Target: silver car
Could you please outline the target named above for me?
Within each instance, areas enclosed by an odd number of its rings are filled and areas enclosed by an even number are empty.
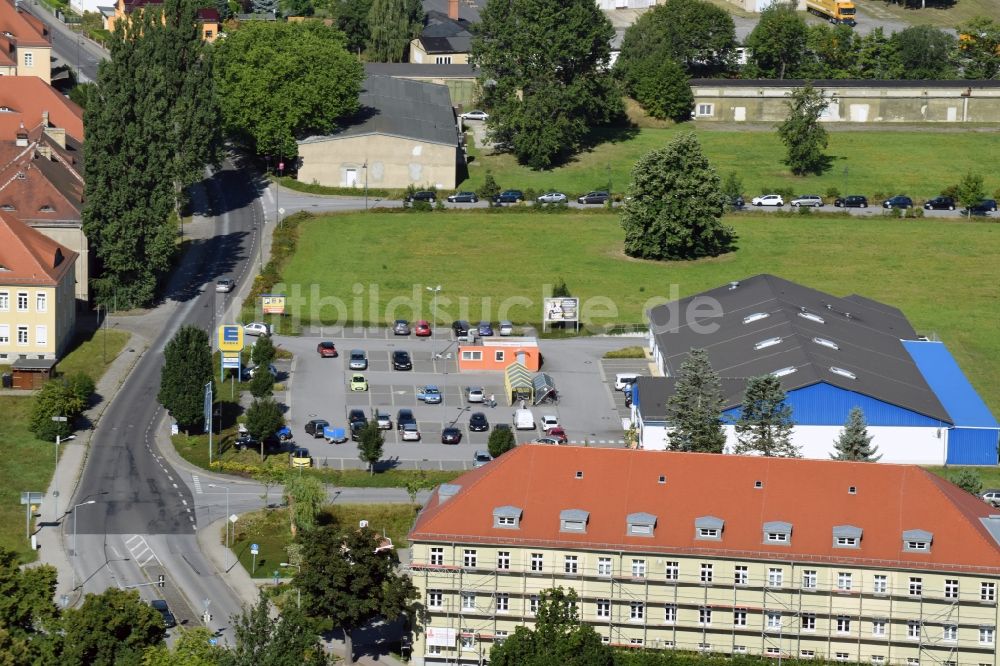
[[[546,204],[553,203],[567,203],[568,199],[566,195],[560,192],[556,192],[549,192],[542,195],[537,198],[537,202]]]
[[[410,329],[409,322],[404,319],[396,319],[393,326],[393,331],[395,335],[404,335],[406,336],[410,335]]]
[[[368,360],[366,354],[363,350],[359,350],[355,349],[350,352],[349,359],[349,369],[354,370],[366,370],[368,366]]]
[[[810,207],[821,207],[825,205],[822,199],[819,195],[801,195],[791,200],[790,205],[793,207],[809,206]]]
[[[477,450],[474,454],[473,461],[473,467],[476,468],[482,467],[493,460],[493,457],[486,451],[481,450]]]

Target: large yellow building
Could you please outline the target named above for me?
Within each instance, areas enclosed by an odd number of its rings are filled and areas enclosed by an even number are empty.
[[[51,82],[51,35],[44,23],[29,13],[24,11],[12,0],[0,0],[0,76],[35,76],[43,80],[47,84]]]
[[[534,445],[524,445],[436,490],[411,530],[411,572],[424,606],[414,642],[414,664],[486,664],[491,646],[522,625],[531,626],[541,591],[560,585],[577,591],[580,620],[592,625],[606,643],[637,649],[668,649],[905,665],[996,666],[997,587],[1000,582],[1000,516],[980,499],[917,466]]]
[[[76,253],[64,247],[12,216],[0,212],[0,364],[11,364],[18,359],[60,358],[72,341],[76,314],[74,266],[77,259]]]

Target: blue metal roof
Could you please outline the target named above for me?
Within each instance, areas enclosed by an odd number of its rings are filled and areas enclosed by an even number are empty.
[[[1000,428],[1000,424],[992,414],[970,383],[944,344],[940,342],[903,340],[903,344],[927,382],[951,417],[956,427]]]

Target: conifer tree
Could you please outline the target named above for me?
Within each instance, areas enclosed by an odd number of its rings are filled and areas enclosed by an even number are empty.
[[[667,402],[667,419],[671,426],[669,434],[669,449],[677,451],[690,451],[722,454],[726,440],[721,418],[723,403],[719,378],[711,366],[707,353],[702,349],[692,349],[681,366],[674,393]]]
[[[739,441],[735,448],[736,454],[755,454],[767,457],[800,457],[801,451],[789,440],[793,425],[791,408],[785,401],[786,395],[780,384],[780,379],[772,375],[759,376],[748,380],[740,417],[735,426],[736,435]]]
[[[831,458],[835,460],[876,462],[882,457],[878,452],[878,446],[871,446],[872,436],[868,434],[863,411],[860,407],[852,407],[844,427],[835,443],[835,453],[831,454]]]

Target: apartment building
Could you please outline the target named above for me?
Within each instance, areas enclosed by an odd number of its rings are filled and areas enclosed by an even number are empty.
[[[36,76],[47,84],[51,82],[51,35],[43,22],[24,10],[13,0],[0,0],[0,76]]]
[[[416,664],[487,664],[491,647],[522,625],[531,626],[542,591],[557,586],[576,590],[580,620],[593,626],[607,644],[638,649],[667,649],[906,665],[996,666],[997,586],[1000,581],[1000,515],[979,499],[917,466],[534,445],[524,445],[436,490],[411,529],[411,573],[424,607],[413,645]]]

